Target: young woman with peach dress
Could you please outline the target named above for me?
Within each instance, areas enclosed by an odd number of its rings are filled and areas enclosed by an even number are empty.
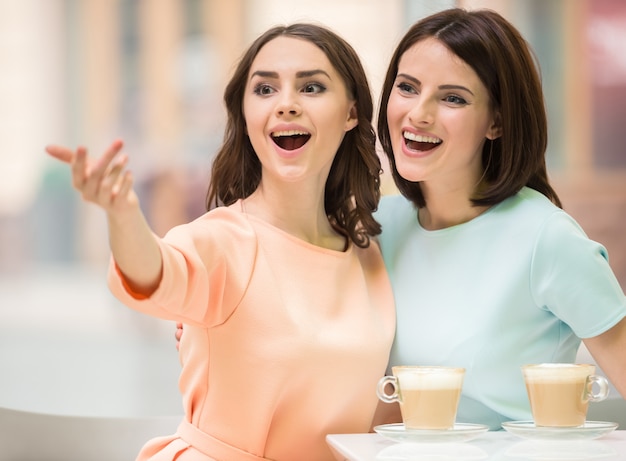
[[[71,165],[73,185],[85,199],[106,211],[112,256],[108,280],[113,293],[129,307],[152,316],[184,323],[186,332],[178,347],[182,364],[180,383],[185,415],[176,433],[147,442],[137,460],[225,460],[330,461],[335,459],[325,441],[326,433],[368,432],[378,402],[373,389],[385,371],[395,327],[393,295],[379,248],[372,238],[381,231],[372,214],[378,204],[380,161],[375,150],[375,135],[371,124],[373,105],[366,77],[356,53],[345,41],[326,28],[308,24],[272,28],[257,39],[244,54],[224,94],[228,118],[223,146],[214,160],[207,201],[210,211],[192,222],[174,228],[159,239],[148,226],[135,193],[121,141],[115,141],[100,158],[89,158],[85,148],[47,147],[48,154]]]

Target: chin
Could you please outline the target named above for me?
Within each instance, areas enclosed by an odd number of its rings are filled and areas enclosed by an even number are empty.
[[[415,182],[423,181],[425,176],[422,169],[414,166],[410,166],[402,165],[397,163],[396,168],[400,176],[404,179],[408,181]]]

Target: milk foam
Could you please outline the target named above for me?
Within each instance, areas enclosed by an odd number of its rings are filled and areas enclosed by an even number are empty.
[[[594,367],[590,365],[548,364],[542,364],[536,366],[528,367],[524,367],[524,371],[525,379],[530,382],[566,382],[574,380],[584,380],[589,376],[594,374]]]
[[[455,389],[461,387],[463,378],[463,373],[459,371],[453,372],[447,371],[443,372],[435,369],[425,369],[417,372],[413,371],[401,371],[396,375],[400,383],[400,388],[405,390],[416,389]]]

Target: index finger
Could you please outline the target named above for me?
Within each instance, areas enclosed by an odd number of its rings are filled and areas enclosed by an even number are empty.
[[[59,160],[68,164],[72,162],[74,155],[74,151],[68,148],[63,146],[53,145],[49,145],[45,147],[45,151],[51,156]]]

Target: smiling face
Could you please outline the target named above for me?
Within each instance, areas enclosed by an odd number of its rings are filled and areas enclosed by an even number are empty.
[[[465,194],[471,195],[482,174],[481,150],[486,138],[493,139],[499,135],[499,128],[495,125],[488,92],[474,70],[435,38],[428,38],[416,43],[404,53],[399,62],[397,76],[388,100],[387,113],[390,138],[398,171],[402,177],[410,181],[421,181],[427,188],[432,184],[439,184],[447,188],[462,189]]]
[[[256,56],[249,71],[243,102],[243,110],[249,139],[262,165],[262,177],[266,180],[271,177],[289,181],[297,181],[307,178],[316,178],[323,188],[335,155],[346,132],[355,127],[357,122],[354,102],[350,99],[344,82],[321,49],[306,40],[282,36],[272,40],[262,47]]]

